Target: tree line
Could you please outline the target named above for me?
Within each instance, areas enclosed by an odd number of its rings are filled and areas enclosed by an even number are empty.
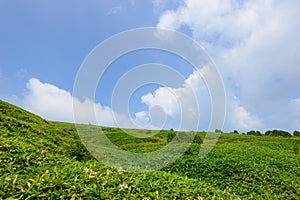
[[[264,135],[269,136],[273,136],[290,137],[294,136],[296,137],[300,137],[300,132],[296,130],[291,134],[292,133],[286,132],[288,131],[273,129],[275,130],[269,130],[264,133],[263,133],[259,131],[251,130],[245,133],[241,133],[244,134],[258,136],[262,136]],[[234,134],[238,134],[240,133],[236,130],[234,130],[233,132]]]

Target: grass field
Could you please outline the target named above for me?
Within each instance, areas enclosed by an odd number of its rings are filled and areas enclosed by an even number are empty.
[[[146,173],[130,173],[123,169],[113,169],[94,159],[81,143],[73,124],[58,122],[49,122],[39,117],[7,103],[0,101],[0,199],[97,199],[300,199],[300,155],[299,151],[300,143],[300,137],[279,137],[230,134],[221,134],[216,147],[204,158],[198,158],[198,150],[201,144],[193,144],[191,148],[174,163],[158,171]],[[124,150],[135,152],[150,152],[165,146],[172,131],[161,131],[150,138],[138,138],[125,134],[121,129],[115,128],[101,127],[110,140]],[[205,133],[197,133],[203,140]],[[146,134],[150,132],[145,130]]]

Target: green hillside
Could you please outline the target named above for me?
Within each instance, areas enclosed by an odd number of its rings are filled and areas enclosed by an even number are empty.
[[[112,169],[102,164],[93,158],[80,142],[74,125],[68,123],[50,122],[10,104],[0,101],[0,199],[12,198],[23,199],[157,199],[299,199],[300,193],[300,156],[299,151],[300,139],[296,137],[283,138],[279,137],[229,134],[222,134],[216,146],[208,156],[202,159],[198,157],[197,153],[200,144],[195,144],[181,157],[173,164],[159,171],[147,173],[131,173],[121,170]],[[149,152],[166,145],[174,132],[170,131],[162,131],[149,138],[135,138],[124,133],[121,129],[102,127],[109,139],[123,149],[134,152]],[[198,137],[204,138],[205,133],[197,133]]]

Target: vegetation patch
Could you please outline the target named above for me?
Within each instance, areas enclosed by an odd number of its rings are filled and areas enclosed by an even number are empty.
[[[135,152],[150,152],[162,148],[179,134],[184,138],[191,141],[191,147],[176,162],[161,170],[147,173],[130,173],[123,169],[113,169],[94,159],[81,142],[77,134],[74,124],[58,122],[49,122],[39,117],[7,103],[0,101],[0,199],[8,198],[15,199],[299,199],[300,193],[300,157],[299,152],[300,140],[297,134],[289,135],[280,131],[272,131],[268,134],[255,136],[259,134],[230,134],[222,133],[215,148],[204,158],[199,158],[198,154],[205,137],[205,133],[167,131],[163,130],[153,135],[153,131],[143,130],[137,130],[139,134],[149,135],[145,139],[131,136],[119,128],[101,127],[92,127],[96,130],[102,130],[114,144],[125,150]]]

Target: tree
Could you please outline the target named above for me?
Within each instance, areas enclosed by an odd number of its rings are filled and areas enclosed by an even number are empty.
[[[299,137],[300,136],[300,132],[296,130],[293,132],[293,135]]]
[[[215,129],[215,132],[218,133],[222,133],[222,130],[218,129]]]
[[[247,135],[261,136],[263,135],[259,132],[261,131],[256,131],[252,130],[248,132],[247,131]]]
[[[275,130],[270,130],[265,133],[265,135],[272,136],[278,136],[287,137],[291,137],[291,134],[289,132],[281,130],[279,130],[273,129]]]

